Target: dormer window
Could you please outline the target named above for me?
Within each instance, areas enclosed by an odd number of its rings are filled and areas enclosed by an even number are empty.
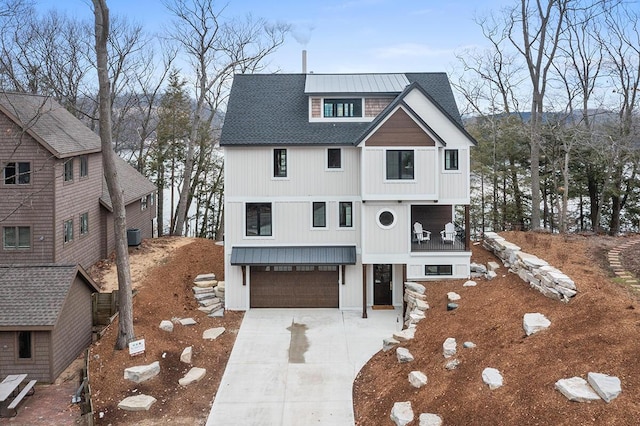
[[[362,98],[336,99],[326,99],[325,97],[324,102],[323,115],[325,118],[362,117]]]

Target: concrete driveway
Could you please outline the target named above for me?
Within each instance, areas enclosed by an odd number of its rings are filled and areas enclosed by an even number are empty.
[[[367,319],[361,319],[361,312],[332,309],[252,309],[246,313],[206,424],[210,426],[254,425],[277,426],[291,426],[305,424],[339,426],[353,426],[352,385],[357,372],[382,346],[382,340],[401,328],[400,312],[396,310],[369,310]]]

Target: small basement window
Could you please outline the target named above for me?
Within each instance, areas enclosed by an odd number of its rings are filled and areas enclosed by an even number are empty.
[[[453,265],[425,265],[425,275],[453,275],[452,266]]]

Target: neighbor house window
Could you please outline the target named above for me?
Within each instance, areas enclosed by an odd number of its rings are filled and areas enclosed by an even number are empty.
[[[88,212],[87,212],[80,215],[80,235],[84,235],[88,233]]]
[[[4,250],[25,250],[31,248],[31,231],[30,227],[16,226],[8,226],[3,228],[3,246]]]
[[[140,199],[141,206],[141,210],[143,211],[147,209],[147,196],[145,196]]]
[[[425,275],[452,275],[452,265],[426,265],[425,268]]]
[[[352,206],[352,202],[339,202],[339,227],[344,228],[349,228],[353,226]]]
[[[414,150],[386,150],[386,174],[388,180],[414,180]]]
[[[445,157],[445,170],[457,170],[459,169],[458,160],[458,150],[446,150],[444,151]]]
[[[341,149],[331,149],[331,148],[327,150],[327,168],[330,169],[340,169],[342,168],[341,159]]]
[[[352,99],[324,99],[324,117],[330,118],[339,117],[337,118],[352,117],[362,117],[362,99],[356,98]]]
[[[272,210],[271,203],[246,203],[246,236],[272,236]]]
[[[67,243],[73,241],[73,219],[72,219],[65,221],[63,225],[63,232],[64,242]]]
[[[4,183],[7,185],[22,185],[30,183],[30,178],[31,170],[29,162],[8,162],[4,169]]]
[[[322,228],[326,227],[326,202],[313,202],[313,228]]]
[[[64,166],[64,181],[66,182],[73,181],[73,158],[72,158],[65,161]]]
[[[287,177],[287,149],[274,149],[274,155],[273,159],[274,163],[274,167],[273,169],[274,173],[273,176],[280,178]]]
[[[88,156],[85,155],[80,157],[80,178],[87,177],[88,175]]]
[[[17,331],[18,347],[18,359],[32,359],[32,333],[29,331]]]

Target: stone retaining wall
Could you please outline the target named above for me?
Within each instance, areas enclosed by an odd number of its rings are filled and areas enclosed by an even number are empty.
[[[510,272],[517,274],[522,280],[526,282],[546,296],[558,300],[568,302],[577,292],[577,288],[573,280],[556,268],[550,265],[545,261],[533,255],[522,252],[520,247],[505,240],[504,238],[493,232],[484,232],[483,247],[492,252],[499,257],[505,266],[509,268]]]

